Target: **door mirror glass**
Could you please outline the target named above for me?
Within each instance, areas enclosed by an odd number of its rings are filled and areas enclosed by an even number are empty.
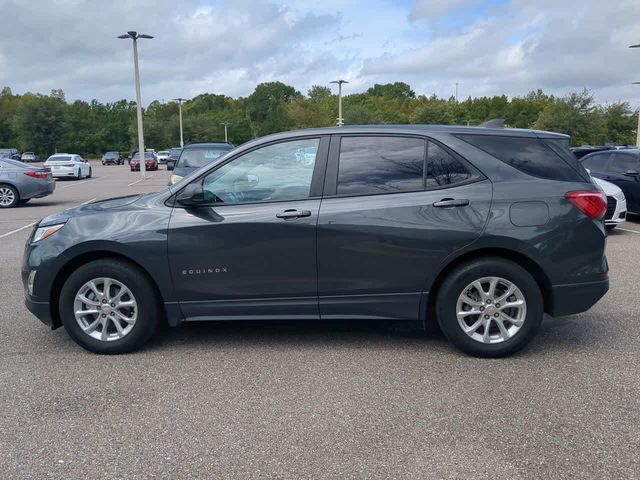
[[[192,207],[203,205],[205,204],[204,194],[201,181],[191,183],[184,188],[176,197],[176,202],[180,204],[180,205]]]

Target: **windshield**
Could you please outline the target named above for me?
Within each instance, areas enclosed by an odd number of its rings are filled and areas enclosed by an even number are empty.
[[[159,150],[158,155],[162,155],[165,156],[169,154],[169,152],[167,151],[160,151]]]
[[[153,153],[151,152],[145,152],[144,156],[145,158],[145,160],[150,160],[154,158]],[[133,160],[139,160],[140,156],[138,152],[133,156]]]
[[[218,158],[230,151],[228,149],[210,148],[194,149],[187,149],[183,150],[177,163],[176,168],[199,168],[213,162]]]
[[[119,154],[116,152],[108,152],[104,155],[106,159],[107,158],[115,158],[119,157]]]

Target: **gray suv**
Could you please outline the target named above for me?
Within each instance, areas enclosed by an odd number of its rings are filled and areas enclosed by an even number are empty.
[[[557,317],[587,310],[607,292],[609,286],[603,218],[606,208],[605,196],[568,149],[569,137],[547,132],[496,128],[400,125],[302,130],[268,136],[245,144],[160,192],[98,202],[49,216],[36,224],[27,244],[22,272],[27,307],[52,329],[62,325],[79,345],[96,353],[122,353],[138,348],[149,339],[161,321],[173,326],[192,321],[257,319],[386,319],[437,322],[451,343],[468,354],[490,357],[506,356],[524,347],[539,329],[544,311]]]

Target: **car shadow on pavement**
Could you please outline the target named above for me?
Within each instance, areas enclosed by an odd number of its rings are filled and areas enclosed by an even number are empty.
[[[437,328],[425,334],[420,323],[412,321],[368,321],[364,320],[320,321],[286,320],[288,321],[219,321],[186,323],[177,328],[162,327],[145,348],[146,351],[182,348],[188,349],[211,348],[220,345],[287,347],[285,346],[303,346],[307,348],[317,348],[383,346],[394,347],[410,345],[424,346],[425,342],[433,345],[446,346],[447,341]]]

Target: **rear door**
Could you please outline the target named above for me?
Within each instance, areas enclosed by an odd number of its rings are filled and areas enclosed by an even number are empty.
[[[623,191],[627,200],[628,205],[628,209],[634,213],[640,213],[640,158],[636,155],[628,153],[617,152],[612,154],[605,173],[604,179],[618,185]]]
[[[492,185],[483,175],[449,149],[435,141],[419,136],[369,135],[343,135],[332,138],[323,199],[318,220],[318,289],[321,318],[385,318],[416,319],[420,317],[422,295],[444,257],[479,238],[488,217],[492,195]]]

